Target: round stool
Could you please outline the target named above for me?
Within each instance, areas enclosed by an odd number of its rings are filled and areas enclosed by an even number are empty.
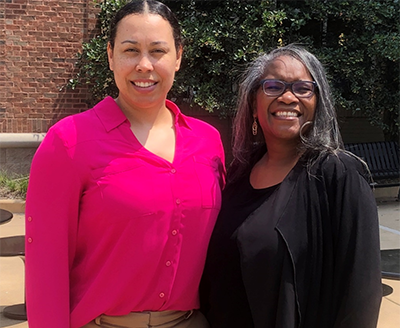
[[[0,224],[3,224],[9,222],[13,218],[13,214],[10,212],[6,210],[2,209],[0,209]]]
[[[0,257],[6,257],[19,256],[25,263],[25,236],[12,236],[10,237],[6,237],[0,238]],[[11,319],[22,320],[27,320],[26,310],[26,306],[25,302],[22,304],[12,305],[4,308],[3,313],[4,316]]]

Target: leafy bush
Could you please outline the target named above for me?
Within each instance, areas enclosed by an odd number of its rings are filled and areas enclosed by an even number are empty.
[[[249,62],[261,52],[292,42],[301,43],[317,55],[326,65],[337,104],[348,111],[361,112],[369,118],[371,124],[380,126],[389,140],[398,140],[400,95],[399,84],[400,35],[399,0],[346,0],[326,1],[312,0],[296,1],[274,0],[222,0],[218,1],[200,0],[163,0],[178,16],[186,43],[183,62],[169,97],[176,101],[200,106],[208,111],[216,111],[222,116],[231,115],[235,107],[239,76]],[[110,19],[118,8],[125,4],[127,0],[104,0],[99,3],[99,35],[83,45],[82,52],[78,54],[78,75],[68,83],[73,88],[82,83],[90,84],[94,104],[107,95],[116,96],[117,92],[107,61],[106,46]]]
[[[248,63],[262,52],[280,45],[280,40],[284,32],[281,24],[286,17],[284,12],[277,9],[273,1],[258,1],[228,0],[226,1],[186,1],[176,11],[181,23],[183,31],[183,36],[186,41],[185,57],[181,71],[177,75],[175,87],[172,91],[172,95],[177,98],[184,98],[186,102],[198,105],[209,111],[215,111],[224,116],[231,114],[235,106],[238,83],[238,78]]]
[[[400,84],[400,22],[399,18],[400,4],[399,0],[381,0],[377,1],[367,0],[347,0],[325,1],[308,0],[288,2],[284,10],[293,22],[304,21],[304,25],[296,24],[290,26],[294,32],[284,35],[292,37],[290,41],[302,38],[308,38],[316,54],[325,64],[329,74],[338,106],[354,113],[358,112],[367,117],[372,125],[377,125],[383,130],[386,140],[399,141]],[[294,28],[301,26],[298,30]],[[298,3],[293,7],[294,2]]]

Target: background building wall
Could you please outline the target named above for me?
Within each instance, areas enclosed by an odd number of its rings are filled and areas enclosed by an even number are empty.
[[[89,39],[95,30],[96,16],[96,11],[93,0],[68,0],[48,1],[26,0],[1,0],[0,5],[0,68],[0,132],[14,133],[39,132],[46,132],[50,126],[63,117],[87,109],[87,89],[71,90],[65,88],[67,81],[74,76],[74,64],[77,52],[81,49],[82,41]]]

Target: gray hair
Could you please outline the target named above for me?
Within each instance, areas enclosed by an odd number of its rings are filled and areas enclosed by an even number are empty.
[[[307,69],[318,86],[316,93],[317,101],[314,120],[312,124],[305,122],[310,125],[305,134],[301,134],[301,140],[298,150],[303,153],[307,158],[310,166],[320,157],[327,153],[337,153],[338,149],[343,149],[343,145],[337,121],[330,87],[322,64],[316,57],[304,48],[293,44],[275,49],[267,54],[262,54],[251,63],[243,74],[239,90],[237,108],[237,112],[233,126],[233,160],[232,165],[235,170],[234,176],[237,177],[244,173],[253,163],[260,149],[266,149],[265,140],[261,130],[256,136],[253,136],[251,127],[253,122],[253,114],[256,103],[256,96],[260,86],[260,82],[266,74],[270,63],[280,56],[290,56],[300,61]]]

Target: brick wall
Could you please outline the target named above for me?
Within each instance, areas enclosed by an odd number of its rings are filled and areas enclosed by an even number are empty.
[[[49,127],[61,118],[87,109],[87,91],[84,87],[77,90],[71,90],[64,87],[69,79],[74,78],[76,54],[81,48],[82,42],[91,38],[95,30],[96,16],[93,0],[68,0],[49,1],[27,0],[0,0],[0,128],[0,132],[17,133],[33,132],[38,133],[47,131]]]

